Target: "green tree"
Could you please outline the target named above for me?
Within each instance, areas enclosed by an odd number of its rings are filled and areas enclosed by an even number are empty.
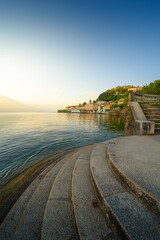
[[[150,84],[143,86],[142,92],[143,94],[147,94],[160,95],[160,80],[155,80],[155,81],[150,83]]]
[[[120,104],[117,106],[121,109],[125,108],[124,107],[124,104]]]
[[[119,107],[118,104],[112,104],[111,107],[113,109]]]

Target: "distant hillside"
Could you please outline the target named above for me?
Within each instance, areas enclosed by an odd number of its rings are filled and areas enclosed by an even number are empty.
[[[114,101],[118,100],[122,98],[127,98],[128,93],[128,89],[134,86],[128,85],[126,86],[118,86],[115,88],[110,89],[104,92],[99,95],[96,101]]]
[[[0,95],[0,112],[32,112],[39,111],[35,108],[31,107],[27,105],[14,100],[4,96]]]

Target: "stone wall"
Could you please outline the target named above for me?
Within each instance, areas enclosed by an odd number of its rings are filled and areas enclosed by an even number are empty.
[[[160,100],[160,95],[157,95],[143,94],[132,91],[129,91],[129,101],[145,102],[159,102]]]
[[[124,134],[125,136],[138,135],[149,135],[154,134],[155,130],[155,123],[151,121],[147,121],[146,119],[143,119],[143,117],[141,113],[139,108],[140,108],[139,104],[136,102],[130,102],[130,106],[128,107],[125,122],[125,130]]]

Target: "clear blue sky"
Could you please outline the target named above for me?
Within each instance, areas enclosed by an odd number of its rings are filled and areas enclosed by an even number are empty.
[[[60,0],[53,1],[47,0],[43,1],[39,0],[22,0],[18,1],[0,0],[0,94],[10,97],[23,102],[41,104],[67,105],[73,103],[77,103],[91,99],[95,99],[102,92],[118,85],[143,85],[160,78],[160,1],[148,0]]]

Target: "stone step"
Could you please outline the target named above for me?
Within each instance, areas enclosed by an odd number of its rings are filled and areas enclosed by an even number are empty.
[[[89,164],[91,151],[92,151],[93,147],[91,147],[79,157],[76,163],[73,171],[72,186],[72,199],[74,208],[74,212],[79,236],[79,239],[83,240],[87,239],[91,240],[104,239],[117,239],[106,221],[106,219],[98,202],[98,200],[93,187],[91,180]]]
[[[139,103],[141,107],[146,107],[147,109],[147,107],[151,108],[155,108],[160,107],[160,103],[158,101],[157,103],[143,104]]]
[[[158,105],[155,106],[155,104],[145,105],[141,105],[141,104],[139,105],[143,108],[144,108],[148,109],[146,108],[150,109],[155,108],[156,109],[160,108],[160,106]]]
[[[148,120],[151,121],[152,121],[156,123],[160,123],[160,119],[152,118]]]
[[[29,186],[20,197],[14,205],[4,220],[0,226],[0,239],[11,239],[15,231],[21,217],[25,209],[28,202],[32,196],[38,186],[43,179],[50,170],[56,165],[58,161],[56,161],[47,167]]]
[[[153,119],[159,120],[160,122],[160,116],[156,115],[158,116],[152,116],[154,115],[150,116],[146,116],[147,120],[150,121]]]
[[[155,134],[160,134],[160,128],[156,127],[155,130]]]
[[[160,117],[160,113],[144,113],[146,117],[147,119],[147,117],[158,118]]]
[[[160,180],[159,172],[160,168],[157,164],[159,162],[160,150],[160,145],[159,141],[155,141],[152,137],[148,137],[140,136],[142,137],[133,136],[129,138],[126,137],[120,140],[115,141],[115,145],[109,145],[108,150],[109,161],[111,166],[113,170],[120,178],[130,189],[135,195],[148,206],[148,208],[160,216],[160,188],[159,184]],[[152,157],[154,152],[154,158]]]
[[[140,106],[143,108],[148,108],[146,107],[153,108],[151,107],[155,108],[160,107],[160,102],[158,102],[152,103],[154,102],[145,104],[140,103]]]
[[[144,105],[152,105],[155,104],[153,105],[157,104],[156,105],[159,104],[160,104],[160,101],[156,101],[156,102],[151,101],[149,102],[139,102],[139,104]]]
[[[91,173],[95,187],[97,191],[103,208],[109,221],[112,228],[116,230],[121,240],[122,239],[127,239],[138,240],[142,239],[149,240],[156,240],[160,239],[160,221],[158,217],[147,209],[135,196],[131,194],[122,186],[118,180],[117,176],[114,175],[106,161],[106,157],[107,141],[106,144],[102,143],[96,146],[91,155],[90,163]],[[116,139],[108,142],[110,146],[115,146]],[[126,155],[125,159],[129,157]]]
[[[54,180],[57,174],[63,165],[67,160],[69,158],[70,154],[66,156],[61,160],[54,166],[51,169],[45,176],[36,189],[31,198],[27,204],[25,210],[19,220],[19,224],[17,225],[16,230],[13,236],[13,239],[16,240],[21,239],[26,240],[31,239],[29,240],[40,239],[41,237],[41,230],[46,203]]]
[[[153,111],[159,112],[160,111],[160,107],[154,108],[143,108],[142,106],[142,110],[145,112],[155,112]]]
[[[83,147],[82,149],[78,151],[70,158],[68,160],[63,166],[59,172],[53,184],[47,203],[45,211],[42,229],[41,233],[42,239],[52,239],[52,240],[56,239],[60,240],[67,239],[77,239],[77,235],[76,230],[73,213],[73,210],[71,200],[71,191],[72,173],[74,165],[81,152],[85,150],[84,149]]]
[[[148,112],[144,112],[146,116],[155,115],[156,117],[156,115],[160,116],[160,111],[158,112],[154,111],[156,112],[150,112],[152,111]]]
[[[155,115],[151,114],[153,115],[149,115],[145,117],[150,120],[151,119],[156,119],[160,120],[160,115]]]
[[[159,112],[160,111],[160,107],[156,107],[158,108],[142,108],[144,111],[149,112],[156,111],[154,112]]]

